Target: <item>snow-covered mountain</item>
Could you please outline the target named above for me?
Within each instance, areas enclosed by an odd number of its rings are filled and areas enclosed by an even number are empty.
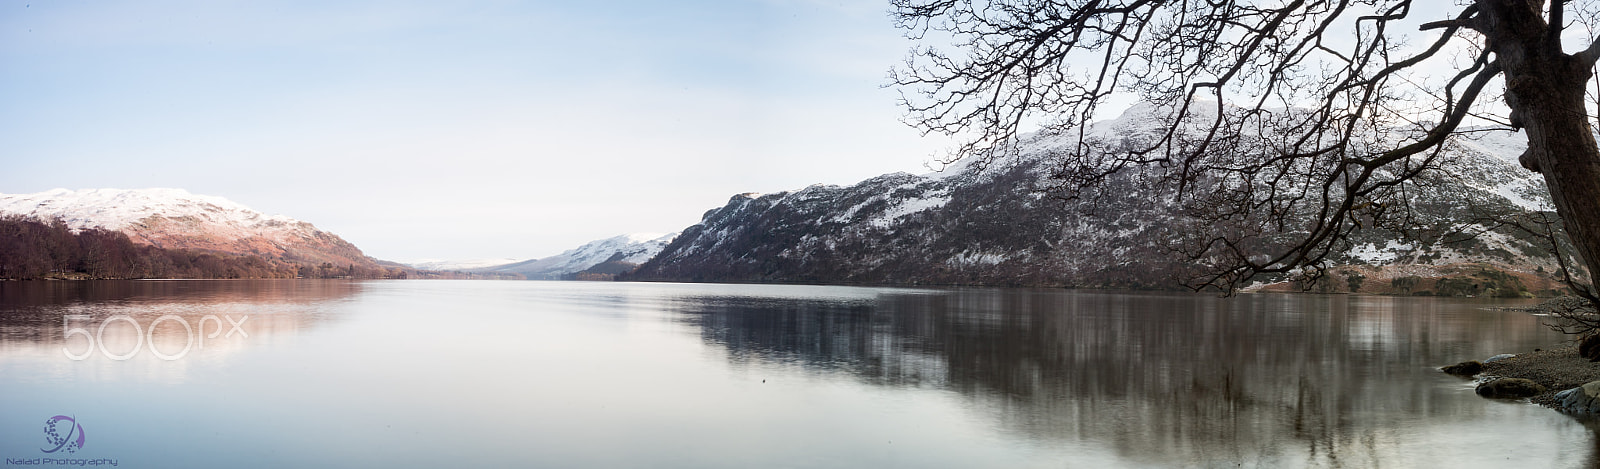
[[[592,273],[604,275],[612,275],[629,271],[653,257],[669,244],[679,233],[635,233],[589,242],[579,247],[554,256],[480,269],[480,271],[521,274],[529,279],[551,280],[572,278],[580,273]]]
[[[406,265],[418,269],[436,271],[469,271],[521,262],[525,259],[505,258],[489,258],[485,259],[463,259],[459,260],[445,259],[415,259],[401,262]]]
[[[58,218],[74,229],[101,228],[124,233],[136,243],[167,249],[184,249],[259,256],[310,265],[328,263],[341,267],[351,266],[376,267],[376,261],[364,255],[357,247],[333,234],[319,229],[309,223],[280,215],[267,215],[222,197],[192,194],[182,189],[155,188],[133,190],[115,189],[53,190],[29,194],[0,194],[0,215],[13,215],[49,220]]]
[[[821,185],[773,194],[740,194],[712,211],[625,279],[671,281],[1025,285],[1123,287],[1172,287],[1185,267],[1168,249],[1179,221],[1155,194],[1164,190],[1129,176],[1108,180],[1093,200],[1066,201],[1050,196],[1052,152],[1076,141],[1069,137],[1032,137],[1021,140],[1017,157],[1003,159],[982,170],[963,164],[929,175],[887,174],[847,187]],[[1395,280],[1407,277],[1440,277],[1459,274],[1465,264],[1516,273],[1519,291],[1547,289],[1550,282],[1532,278],[1554,270],[1554,260],[1531,241],[1505,232],[1491,232],[1467,243],[1445,235],[1420,239],[1378,229],[1359,230],[1352,248],[1334,260],[1351,289],[1363,291],[1403,284],[1409,289],[1431,288],[1432,284]],[[1472,210],[1520,211],[1551,206],[1541,178],[1516,164],[1525,136],[1504,132],[1478,132],[1449,146],[1456,169],[1410,199],[1420,220],[1454,226],[1471,225]],[[1091,126],[1090,139],[1125,141],[1164,132],[1154,107],[1143,105],[1131,108],[1119,118]]]

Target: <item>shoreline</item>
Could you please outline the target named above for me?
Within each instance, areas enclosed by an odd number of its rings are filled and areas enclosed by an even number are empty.
[[[1592,362],[1579,356],[1576,345],[1568,345],[1552,349],[1521,353],[1516,356],[1484,364],[1484,370],[1475,377],[1479,382],[1487,382],[1491,378],[1522,378],[1531,380],[1545,387],[1546,391],[1535,395],[1529,398],[1530,402],[1558,410],[1564,410],[1553,397],[1558,392],[1581,386],[1592,381],[1600,380],[1600,362]]]
[[[1485,363],[1482,371],[1473,378],[1482,384],[1496,378],[1521,378],[1530,380],[1545,387],[1546,391],[1530,397],[1530,402],[1570,414],[1554,397],[1556,393],[1581,386],[1590,382],[1600,380],[1600,362],[1594,362],[1579,356],[1577,342],[1579,335],[1572,335],[1572,339],[1565,344],[1549,349],[1518,353],[1512,357]],[[1559,310],[1571,309],[1579,306],[1575,297],[1559,297],[1546,300],[1538,304],[1524,307],[1505,308],[1509,311],[1517,311],[1540,316],[1548,316]]]

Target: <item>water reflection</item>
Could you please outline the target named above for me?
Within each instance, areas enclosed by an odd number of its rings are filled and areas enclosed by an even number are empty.
[[[1537,467],[1576,467],[1594,452],[1592,429],[1546,409],[1479,400],[1467,382],[1435,371],[1439,364],[1544,346],[1560,339],[1528,316],[1443,299],[1278,295],[1220,299],[1208,296],[1031,290],[914,290],[837,287],[464,281],[0,282],[0,452],[9,458],[37,453],[43,419],[70,414],[83,419],[93,440],[81,456],[124,458],[127,467],[884,467],[1503,466],[1506,459]],[[77,315],[95,333],[114,316],[103,340],[113,356],[137,348],[136,323],[161,353],[176,353],[195,335],[163,317],[229,330],[229,323],[205,320],[249,315],[247,339],[220,337],[181,360],[162,360],[149,349],[122,361],[97,351],[79,362],[62,355],[84,351],[85,337],[64,335],[62,317]]]
[[[723,348],[735,365],[758,361],[793,362],[811,369],[847,373],[875,385],[943,388],[960,392],[1006,429],[1040,441],[1091,441],[1108,443],[1126,460],[1166,465],[1188,461],[1242,461],[1270,465],[1341,465],[1341,459],[1405,460],[1393,433],[1485,418],[1495,404],[1461,397],[1465,388],[1432,368],[1464,359],[1546,345],[1559,339],[1523,315],[1428,299],[1385,297],[1257,295],[1228,299],[1192,295],[1118,294],[1029,290],[963,290],[940,295],[881,295],[873,301],[772,300],[704,297],[679,302],[682,320],[699,327],[703,340]],[[1461,441],[1422,441],[1421,445],[1458,445]]]
[[[249,346],[272,343],[336,317],[325,313],[340,301],[360,293],[361,283],[332,280],[302,281],[276,280],[188,280],[180,281],[56,281],[0,282],[0,359],[62,367],[69,361],[141,363],[134,373],[162,379],[182,379],[187,360],[218,360]],[[115,370],[130,371],[101,364],[96,369],[109,373]],[[156,361],[177,362],[166,366],[155,366]],[[48,374],[56,377],[62,369]]]

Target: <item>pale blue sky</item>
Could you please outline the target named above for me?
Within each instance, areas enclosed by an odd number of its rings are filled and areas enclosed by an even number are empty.
[[[847,184],[888,171],[927,172],[923,164],[946,144],[900,124],[895,90],[879,87],[911,44],[894,29],[882,1],[759,0],[710,2],[374,2],[94,1],[4,0],[0,10],[0,193],[27,193],[52,189],[178,187],[313,222],[386,259],[549,256],[593,239],[625,233],[678,231],[737,193],[797,189],[814,183]]]

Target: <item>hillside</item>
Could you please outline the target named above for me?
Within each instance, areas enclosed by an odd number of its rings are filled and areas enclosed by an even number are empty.
[[[1034,137],[1022,141],[1018,156],[982,169],[963,164],[929,175],[887,174],[848,187],[821,185],[773,194],[741,194],[707,213],[655,257],[624,279],[654,281],[1111,287],[1116,288],[1175,288],[1189,268],[1171,249],[1185,221],[1163,203],[1163,188],[1147,186],[1132,177],[1112,179],[1091,199],[1065,200],[1056,196],[1049,177],[1052,152],[1073,142],[1064,137]],[[1522,280],[1510,290],[1518,294],[1557,288],[1549,279],[1556,263],[1534,240],[1500,229],[1469,240],[1459,233],[1489,230],[1476,221],[1483,213],[1508,214],[1547,209],[1550,205],[1540,177],[1517,166],[1521,136],[1504,132],[1482,132],[1449,145],[1454,166],[1451,176],[1424,181],[1426,190],[1410,195],[1416,221],[1433,229],[1402,233],[1374,228],[1361,230],[1331,264],[1349,267],[1318,287],[1328,291],[1347,291],[1352,284],[1362,291],[1419,293],[1433,286],[1431,279],[1466,275],[1485,270],[1512,274]],[[1136,106],[1114,120],[1095,124],[1088,134],[1097,139],[1126,139],[1161,132],[1147,107]],[[1482,293],[1486,287],[1480,281],[1466,293]],[[1268,279],[1257,289],[1286,278]]]
[[[56,223],[81,240],[51,242],[59,248],[50,248],[52,270],[73,272],[94,277],[134,277],[157,276],[225,278],[271,277],[406,277],[406,267],[370,258],[354,245],[307,222],[280,215],[266,215],[221,197],[192,194],[181,189],[96,189],[78,190],[57,189],[33,194],[0,194],[0,214],[12,223],[7,242],[14,246],[45,246],[39,236],[60,236]],[[119,266],[111,270],[86,268],[80,260],[124,243],[115,237],[125,237],[129,248],[114,248],[123,257],[105,260]],[[228,269],[212,262],[203,268],[160,267],[177,259],[222,259],[252,267]],[[45,228],[20,224],[30,220]],[[94,252],[74,254],[73,248]],[[32,266],[42,261],[31,259]]]
[[[59,218],[75,229],[98,228],[124,233],[136,243],[161,248],[249,255],[298,263],[377,268],[376,261],[366,256],[354,245],[309,223],[280,215],[267,215],[221,197],[192,194],[181,189],[158,189],[133,190],[111,189],[91,189],[75,191],[62,189],[30,194],[0,194],[0,213],[50,220]]]

